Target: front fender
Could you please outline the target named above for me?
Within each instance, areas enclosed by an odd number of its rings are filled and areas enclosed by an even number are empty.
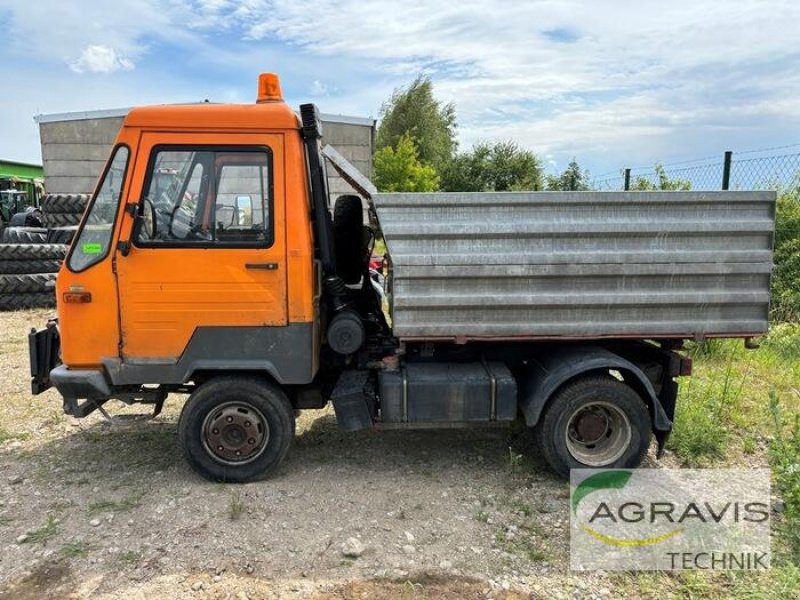
[[[585,373],[600,371],[617,370],[622,374],[626,382],[637,390],[649,407],[654,430],[662,436],[672,430],[672,422],[668,417],[650,381],[635,364],[602,347],[562,347],[530,361],[528,373],[521,378],[520,408],[529,427],[537,424],[550,397],[566,382]]]

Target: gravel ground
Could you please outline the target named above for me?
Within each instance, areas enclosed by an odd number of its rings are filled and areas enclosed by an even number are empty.
[[[163,415],[154,420],[124,427],[105,425],[97,414],[81,421],[62,415],[59,395],[52,390],[38,397],[30,396],[26,330],[44,323],[49,310],[0,314],[0,418],[0,599],[11,598],[361,598],[580,598],[631,597],[602,574],[571,574],[568,569],[568,486],[548,472],[524,435],[513,437],[508,430],[339,433],[331,410],[303,412],[290,456],[275,477],[267,481],[236,486],[210,483],[194,474],[182,460],[176,442],[176,423],[183,397],[170,397]]]

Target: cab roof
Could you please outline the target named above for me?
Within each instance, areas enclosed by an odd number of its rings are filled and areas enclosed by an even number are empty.
[[[196,104],[147,106],[134,108],[127,114],[122,127],[147,128],[155,127],[170,129],[199,128],[218,129],[248,129],[253,130],[276,129],[300,129],[301,125],[299,117],[285,102],[278,101],[258,104],[218,104],[206,103]]]

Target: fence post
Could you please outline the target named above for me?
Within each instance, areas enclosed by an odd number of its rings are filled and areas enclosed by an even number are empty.
[[[724,154],[723,172],[722,179],[722,190],[729,190],[731,168],[732,160],[732,151],[726,151]]]
[[[624,171],[624,190],[629,192],[630,188],[630,181],[631,169],[629,168],[625,168]]]

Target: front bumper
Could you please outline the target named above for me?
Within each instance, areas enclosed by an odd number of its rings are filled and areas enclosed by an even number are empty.
[[[60,362],[60,340],[57,321],[54,319],[49,321],[44,329],[31,331],[29,335],[29,344],[32,394],[37,395],[53,387],[57,389],[64,399],[64,412],[75,417],[84,417],[94,411],[112,395],[112,390],[101,370],[93,370],[69,369]],[[86,400],[79,404],[78,400]]]

